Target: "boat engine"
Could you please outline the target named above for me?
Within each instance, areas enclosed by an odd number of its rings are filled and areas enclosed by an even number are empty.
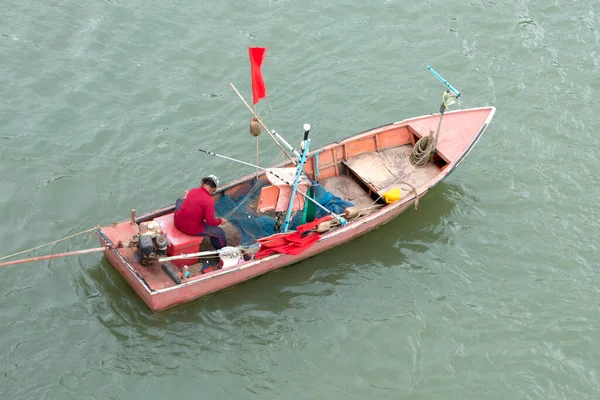
[[[141,222],[139,228],[139,241],[137,254],[140,262],[144,266],[156,259],[167,255],[167,248],[168,242],[166,237],[163,232],[159,223],[155,221]]]

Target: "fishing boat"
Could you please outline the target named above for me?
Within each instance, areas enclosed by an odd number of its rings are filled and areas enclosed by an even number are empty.
[[[174,217],[177,202],[140,215],[133,209],[129,217],[106,226],[95,228],[101,247],[19,260],[0,262],[3,266],[103,251],[104,256],[152,311],[160,311],[191,301],[277,269],[294,264],[357,238],[387,223],[412,206],[417,208],[419,200],[455,170],[480,139],[494,116],[496,109],[492,106],[449,111],[449,106],[456,103],[461,93],[429,66],[429,70],[446,86],[439,112],[402,120],[358,133],[317,149],[310,149],[310,125],[304,124],[304,133],[298,150],[276,132],[269,130],[256,111],[256,103],[267,95],[260,71],[266,48],[249,48],[252,72],[254,111],[231,83],[233,88],[254,117],[250,123],[250,133],[257,138],[264,128],[289,160],[267,168],[202,149],[203,155],[221,157],[230,161],[252,166],[255,172],[219,187],[212,195],[217,215],[227,220],[223,228],[227,244],[223,247],[214,249],[207,237],[186,235],[175,226]],[[38,246],[0,259],[5,259],[43,246]]]
[[[288,265],[294,264],[354,239],[387,223],[413,205],[456,169],[482,136],[494,115],[494,106],[436,113],[400,121],[356,134],[313,151],[303,152],[297,165],[292,161],[251,174],[221,187],[213,196],[217,211],[227,212],[227,247],[216,251],[201,237],[187,235],[177,230],[173,222],[174,204],[138,216],[134,213],[127,219],[97,231],[102,246],[107,246],[105,257],[153,311],[163,310],[201,297]],[[424,138],[432,138],[443,117],[443,127],[433,155],[428,157],[424,165],[414,165],[415,155]],[[162,246],[163,253],[144,261],[139,242],[144,235],[166,240],[169,244]],[[262,227],[270,221],[273,229],[285,213],[284,224],[273,230]],[[204,255],[213,257],[213,270],[204,268],[211,263],[203,259]],[[145,253],[159,252],[160,242]],[[137,240],[139,244],[125,247],[121,245]],[[297,216],[295,226],[288,214]]]

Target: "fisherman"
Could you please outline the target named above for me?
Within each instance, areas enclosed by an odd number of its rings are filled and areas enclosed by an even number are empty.
[[[184,194],[184,198],[177,198],[174,216],[175,226],[181,231],[189,235],[196,236],[208,236],[213,247],[218,250],[226,246],[226,238],[224,230],[218,226],[223,225],[228,222],[223,218],[214,218],[215,207],[211,195],[215,193],[219,182],[217,177],[211,174],[202,178],[200,187],[192,189]]]

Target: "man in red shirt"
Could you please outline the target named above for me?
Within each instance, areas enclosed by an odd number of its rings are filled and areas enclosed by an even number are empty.
[[[201,179],[202,183],[200,187],[192,189],[183,199],[178,198],[176,204],[174,216],[174,222],[176,227],[181,231],[189,235],[198,236],[209,236],[212,245],[216,250],[226,246],[226,238],[224,230],[218,226],[228,222],[223,218],[214,218],[215,207],[211,195],[215,193],[218,185],[218,178],[214,175],[209,175]]]

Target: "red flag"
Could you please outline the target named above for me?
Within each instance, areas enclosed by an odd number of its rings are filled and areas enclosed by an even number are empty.
[[[256,105],[261,98],[266,98],[266,87],[262,75],[261,69],[264,58],[267,48],[253,47],[249,47],[249,53],[251,68],[252,87],[253,95],[253,103]]]

